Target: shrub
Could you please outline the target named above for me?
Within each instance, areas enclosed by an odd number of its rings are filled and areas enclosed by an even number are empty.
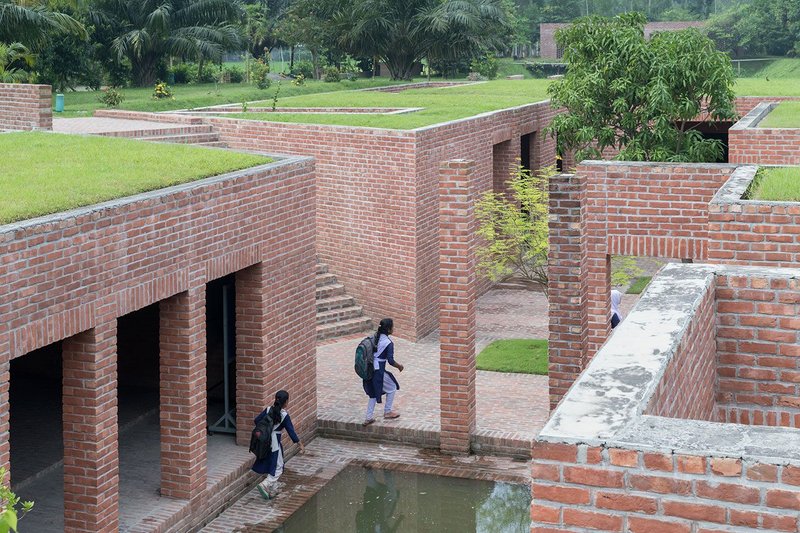
[[[477,72],[470,72],[467,77],[468,81],[476,82],[485,80],[486,79]]]
[[[498,74],[499,64],[497,59],[494,55],[486,54],[478,58],[473,59],[470,65],[470,69],[474,72],[476,72],[486,79],[495,79]]]
[[[124,95],[114,87],[112,86],[106,89],[98,99],[109,108],[114,108],[118,106],[124,99]]]
[[[228,76],[230,83],[241,83],[244,79],[244,72],[239,66],[234,65],[232,66],[225,67],[224,72]]]
[[[269,88],[271,81],[268,76],[270,71],[270,65],[260,58],[251,64],[250,71],[250,77],[259,89],[263,90]]]
[[[296,77],[302,74],[305,79],[314,79],[314,67],[313,63],[309,61],[304,60],[302,61],[296,61],[290,71],[290,74]]]
[[[198,73],[195,80],[198,83],[213,83],[219,80],[220,76],[220,69],[216,65],[210,64],[205,64],[203,70],[201,74],[198,67]]]
[[[174,95],[171,87],[169,87],[166,83],[162,82],[155,83],[154,91],[151,98],[158,100],[159,99],[174,99]]]
[[[292,85],[297,87],[305,85],[305,77],[303,74],[299,74],[291,81]]]
[[[174,77],[174,82],[177,84],[186,84],[194,81],[196,76],[196,68],[192,69],[193,65],[186,63],[182,63],[172,66],[171,72]]]
[[[341,79],[341,77],[339,69],[333,66],[329,66],[324,69],[323,77],[323,81],[328,83],[339,82]]]
[[[341,62],[340,67],[340,71],[344,79],[352,81],[356,79],[362,72],[358,61],[349,55],[345,55],[344,59]]]

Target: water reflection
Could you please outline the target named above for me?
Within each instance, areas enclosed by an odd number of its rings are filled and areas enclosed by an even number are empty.
[[[368,533],[464,532],[497,533],[527,533],[530,529],[530,491],[526,486],[355,467],[348,467],[336,476],[278,529],[280,533],[345,532]]]

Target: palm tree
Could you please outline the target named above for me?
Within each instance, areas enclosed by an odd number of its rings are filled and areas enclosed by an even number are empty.
[[[225,0],[104,0],[91,14],[92,19],[98,22],[109,23],[116,27],[119,33],[111,45],[119,61],[130,60],[135,84],[142,86],[152,85],[156,80],[158,68],[166,58],[170,56],[201,61],[207,60],[220,61],[224,51],[240,47],[241,39],[238,27],[234,25],[240,18],[242,13],[238,3]]]
[[[26,69],[32,67],[34,62],[34,55],[23,45],[19,42],[8,44],[0,43],[0,83],[22,83],[28,81],[31,74]]]
[[[19,43],[31,49],[35,50],[45,42],[49,31],[73,33],[82,38],[87,38],[87,33],[82,24],[67,14],[50,11],[43,5],[17,0],[0,0],[0,43]]]
[[[468,57],[481,48],[496,48],[502,46],[502,39],[509,34],[509,21],[502,0],[363,0],[355,3],[350,11],[341,13],[335,18],[342,37],[342,44],[354,54],[377,58],[386,63],[393,79],[410,79],[413,65],[423,58],[435,56],[439,59]]]

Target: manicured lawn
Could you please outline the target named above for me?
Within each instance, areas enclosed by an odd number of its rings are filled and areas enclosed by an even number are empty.
[[[476,362],[478,370],[485,370],[503,372],[548,375],[548,341],[541,339],[512,339],[495,341],[488,346],[477,356]]]
[[[268,89],[260,90],[254,85],[245,83],[235,84],[190,84],[173,86],[174,100],[152,100],[153,88],[126,88],[120,89],[125,98],[118,109],[153,112],[200,107],[223,104],[240,103],[248,101],[271,99],[277,90],[278,82],[274,80]],[[279,102],[289,96],[383,86],[396,83],[386,78],[364,79],[334,83],[310,80],[304,86],[296,87],[292,85],[290,79],[283,80],[280,87]],[[61,113],[53,113],[55,117],[68,117],[91,116],[94,110],[106,107],[98,99],[102,92],[96,91],[65,92],[65,111]]]
[[[780,102],[757,126],[761,128],[800,128],[800,101],[795,102],[792,101],[788,102]],[[800,85],[800,80],[797,81]]]
[[[775,79],[771,78],[768,82],[764,77],[757,78],[737,78],[734,89],[737,96],[800,96],[800,79],[792,79],[788,78],[780,79]]]
[[[653,277],[649,276],[643,276],[637,278],[626,291],[626,294],[641,294],[645,289]]]
[[[500,80],[456,87],[412,89],[396,93],[370,92],[346,92],[319,94],[280,99],[278,105],[284,107],[420,107],[425,109],[405,114],[391,115],[259,113],[241,113],[227,116],[258,120],[300,123],[333,124],[401,129],[411,129],[476,115],[482,113],[537,102],[548,99],[546,89],[550,81],[539,79],[522,80]],[[271,106],[272,101],[263,101],[252,105]]]
[[[161,144],[114,138],[67,135],[37,132],[0,133],[0,151],[3,155],[3,170],[0,174],[0,223],[18,221],[140,193],[270,162],[268,157],[176,144]]]
[[[768,167],[759,169],[758,173],[750,190],[746,196],[751,199],[755,200],[778,201],[791,201],[800,202],[800,167]]]

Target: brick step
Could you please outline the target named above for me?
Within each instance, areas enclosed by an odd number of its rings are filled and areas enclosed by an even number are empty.
[[[324,263],[317,262],[316,265],[316,274],[318,275],[328,273],[328,265]]]
[[[149,136],[138,137],[137,139],[154,142],[172,143],[189,144],[195,144],[211,142],[219,142],[219,137],[218,133],[208,132],[210,133],[194,133],[167,135]]]
[[[220,141],[211,141],[213,142],[209,142],[193,143],[197,146],[201,146],[217,148],[228,148],[228,144],[226,142]]]
[[[200,133],[215,133],[213,126],[207,125],[177,125],[173,127],[167,126],[161,128],[121,131],[117,131],[98,133],[102,136],[115,137],[140,138],[156,136],[177,135]]]
[[[324,299],[330,298],[334,296],[345,295],[345,287],[341,284],[337,283],[335,284],[327,285],[323,287],[316,287],[316,298],[318,301]]]
[[[367,317],[361,317],[328,324],[318,325],[316,329],[317,333],[317,340],[323,340],[370,331],[372,328],[371,320]]]
[[[355,305],[354,297],[344,294],[342,295],[338,295],[328,298],[318,299],[316,303],[317,313],[321,313],[337,309],[353,306]]]
[[[338,282],[337,278],[334,274],[328,273],[322,274],[316,274],[316,286],[319,287],[335,284]]]
[[[321,312],[318,311],[316,317],[316,322],[318,326],[335,322],[341,322],[358,318],[363,318],[363,308],[355,305],[348,306]]]

